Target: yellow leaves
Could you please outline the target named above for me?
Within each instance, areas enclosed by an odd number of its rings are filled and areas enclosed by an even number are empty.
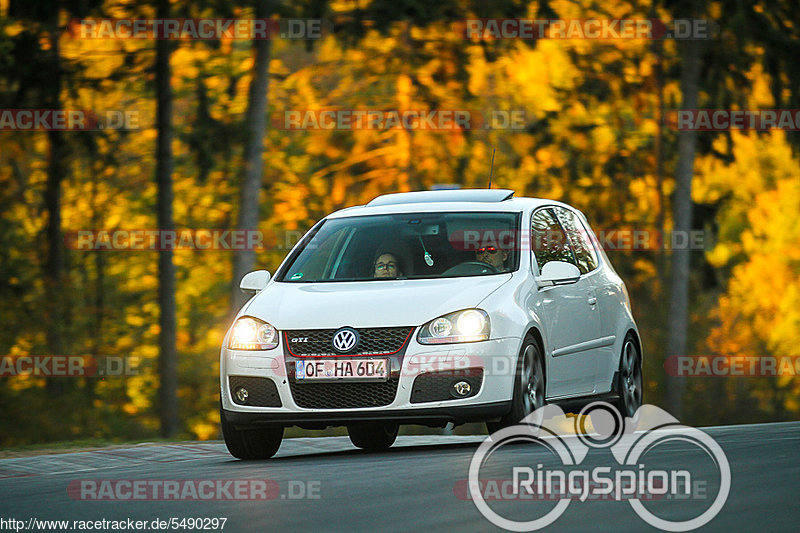
[[[641,273],[645,274],[649,278],[656,278],[657,272],[655,266],[653,262],[642,259],[637,259],[634,263],[634,268]]]
[[[190,345],[190,340],[191,338],[189,332],[185,329],[189,322],[185,320],[180,320],[178,331],[176,337],[176,342],[179,348],[183,348],[184,349]]]
[[[655,59],[650,56],[646,56],[640,61],[637,75],[642,79],[645,79],[649,77],[653,74],[653,66]]]
[[[173,76],[179,76],[183,78],[193,79],[197,78],[199,71],[197,62],[200,58],[197,57],[197,50],[202,49],[199,47],[178,46],[173,52],[171,58],[171,65],[173,68]]]
[[[308,192],[305,186],[298,184],[275,185],[276,191],[273,200],[274,204],[273,213],[273,218],[282,222],[284,228],[290,230],[296,230],[299,226],[299,222],[308,218],[308,212],[306,202]]]
[[[190,429],[197,439],[203,441],[213,439],[217,437],[219,430],[217,425],[207,422],[195,422],[190,427]]]
[[[749,224],[741,233],[741,248],[747,259],[734,268],[726,295],[719,299],[718,314],[721,323],[712,332],[709,342],[712,349],[735,348],[757,354],[764,348],[773,355],[797,355],[800,344],[800,226],[800,181],[798,175],[778,179],[773,189],[757,193],[742,210],[746,213]],[[717,264],[724,258],[719,258],[736,243],[722,243],[711,253]],[[739,345],[731,346],[726,337],[738,338]]]
[[[500,60],[506,79],[506,83],[511,84],[509,92],[517,102],[525,102],[526,107],[530,106],[538,117],[547,111],[558,111],[563,104],[556,91],[573,86],[577,77],[572,63],[566,53],[567,46],[564,41],[543,40],[538,42],[535,50],[523,45],[517,46],[509,56]]]
[[[206,344],[214,346],[221,344],[227,331],[228,324],[223,324],[222,327],[213,327],[205,328],[204,333],[205,338],[204,340]]]
[[[146,322],[144,317],[136,315],[129,314],[125,316],[125,322],[129,325],[134,327],[138,327],[143,326]]]
[[[157,137],[157,132],[156,128],[147,128],[140,130],[139,134],[142,140],[148,143],[152,143],[156,141]]]
[[[706,255],[707,260],[714,266],[718,268],[722,267],[728,263],[732,259],[734,252],[733,247],[727,243],[718,243],[712,250],[707,252]]]
[[[593,149],[603,153],[607,153],[613,150],[616,139],[615,132],[609,125],[605,124],[593,129],[591,135],[592,139]]]
[[[751,84],[751,90],[749,94],[749,107],[754,109],[765,108],[775,105],[773,95],[770,87],[769,78],[763,71],[763,67],[760,63],[756,63],[747,76]]]
[[[411,100],[412,83],[411,79],[408,75],[402,74],[397,77],[397,101],[399,109],[410,109],[409,105]]]
[[[734,131],[731,135],[733,146],[734,164],[725,165],[713,156],[699,157],[696,163],[696,176],[693,186],[693,200],[703,203],[716,203],[724,200],[725,209],[720,212],[719,221],[720,242],[711,254],[711,259],[716,266],[723,266],[722,261],[732,262],[744,249],[754,251],[759,245],[759,236],[763,231],[770,232],[770,244],[781,243],[786,235],[761,225],[774,216],[774,205],[786,196],[786,192],[777,192],[774,188],[787,188],[786,183],[797,182],[800,175],[800,164],[793,156],[786,140],[784,132],[778,131],[763,135],[738,133]],[[787,227],[793,227],[795,218],[789,215],[781,222]],[[714,147],[723,153],[728,150],[720,139]],[[748,223],[754,230],[743,234]]]
[[[8,23],[3,26],[3,30],[7,37],[11,38],[16,36],[25,30],[25,25],[18,21],[14,21]],[[7,13],[7,4],[4,8],[0,8],[0,12],[4,15],[4,18]]]

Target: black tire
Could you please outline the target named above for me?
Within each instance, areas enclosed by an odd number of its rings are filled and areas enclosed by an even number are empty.
[[[357,447],[369,451],[381,451],[390,448],[395,441],[399,430],[399,425],[395,423],[376,422],[369,422],[371,423],[355,424],[347,426],[350,440]]]
[[[275,455],[281,445],[284,427],[240,430],[226,421],[224,412],[220,403],[220,416],[222,432],[227,449],[232,456],[244,460],[257,460],[268,459]]]
[[[534,337],[528,336],[523,344],[518,360],[514,383],[514,389],[511,411],[497,422],[487,422],[487,428],[490,434],[501,429],[515,425],[531,413],[545,405],[546,387],[542,353]]]
[[[641,355],[634,334],[628,333],[623,344],[615,390],[618,395],[616,406],[623,417],[632,418],[637,410],[642,404],[643,391],[642,380]]]

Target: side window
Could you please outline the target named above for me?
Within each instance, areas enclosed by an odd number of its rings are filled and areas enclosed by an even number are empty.
[[[556,217],[550,208],[545,208],[537,211],[532,218],[531,235],[531,244],[540,273],[546,263],[553,261],[562,261],[577,265],[576,261],[563,230]]]
[[[555,208],[563,227],[566,231],[575,254],[577,265],[582,275],[597,269],[598,264],[597,257],[589,235],[583,224],[576,214],[573,211],[559,207]]]

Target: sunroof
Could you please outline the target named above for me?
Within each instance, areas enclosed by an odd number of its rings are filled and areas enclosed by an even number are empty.
[[[514,195],[514,190],[502,189],[461,189],[455,190],[426,191],[390,194],[377,197],[368,203],[367,206],[376,206],[419,203],[446,202],[479,202],[490,203],[501,202],[509,199]]]

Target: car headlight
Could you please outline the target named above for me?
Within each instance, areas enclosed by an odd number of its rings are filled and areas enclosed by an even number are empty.
[[[429,322],[422,327],[418,335],[417,339],[420,344],[438,344],[472,342],[488,340],[490,332],[490,324],[488,315],[485,311],[478,309],[468,309],[439,317]]]
[[[234,324],[228,342],[228,348],[238,350],[269,350],[275,348],[278,344],[278,334],[276,329],[270,324],[260,320],[250,317],[240,317]]]

